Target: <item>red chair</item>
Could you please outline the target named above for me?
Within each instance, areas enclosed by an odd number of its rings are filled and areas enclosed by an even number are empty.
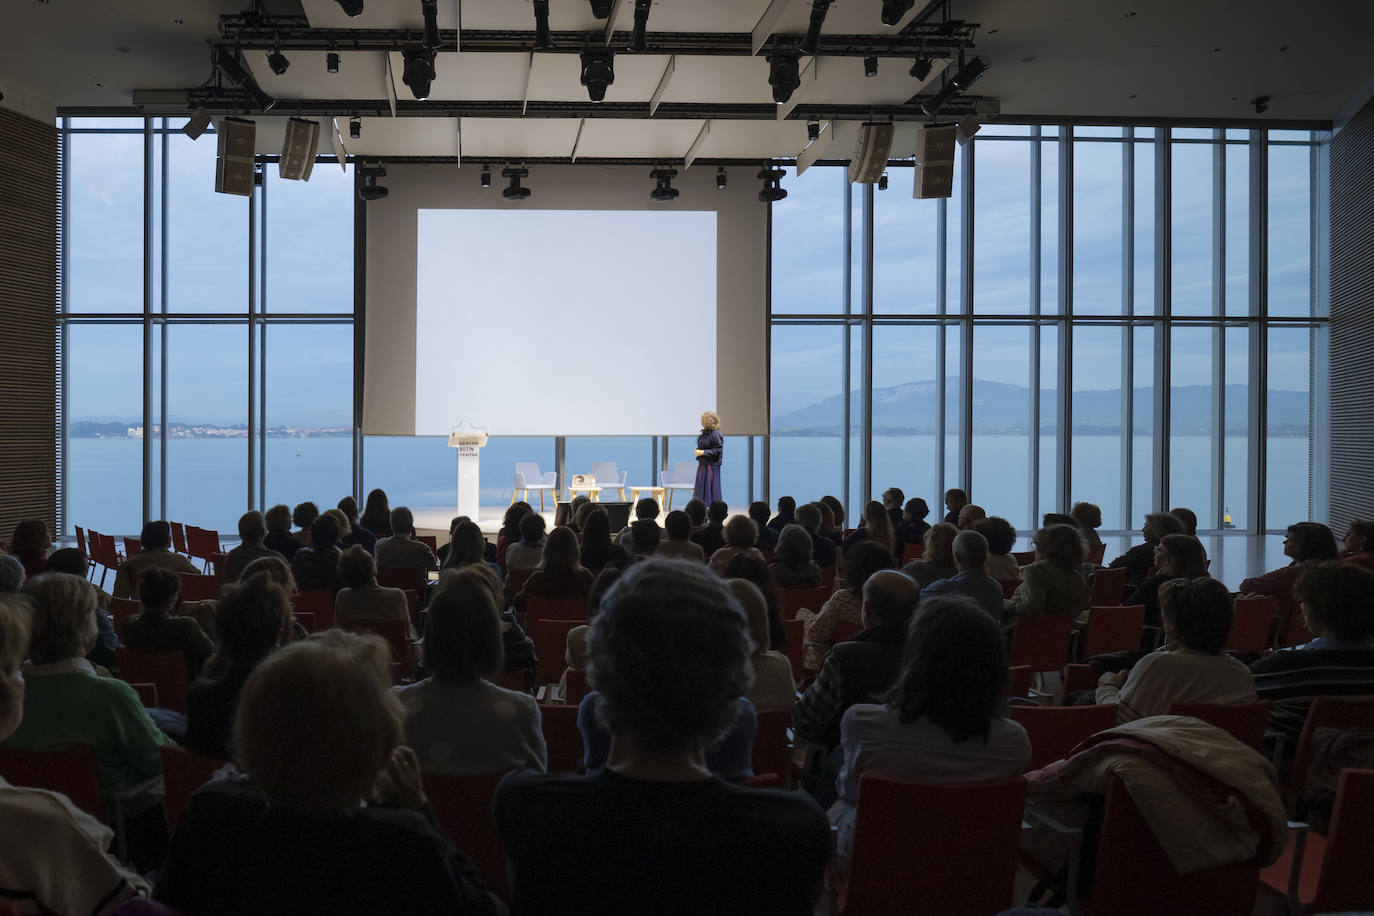
[[[779,611],[784,620],[790,620],[796,617],[798,611],[803,607],[817,613],[833,593],[833,589],[827,586],[820,586],[812,588],[778,588]]]
[[[131,557],[142,551],[141,542],[139,538],[133,538],[126,536],[122,538],[126,558]]]
[[[1024,779],[957,785],[927,785],[897,781],[866,774],[861,777],[852,853],[852,871],[847,887],[841,888],[841,907],[846,916],[905,916],[914,912],[938,913],[942,916],[987,916],[1011,906],[1023,809],[1028,784]]]
[[[123,625],[130,619],[141,611],[141,605],[138,599],[110,598],[109,610],[113,619],[113,625],[117,635],[122,638]]]
[[[1088,548],[1086,556],[1086,561],[1096,566],[1101,566],[1103,562],[1105,554],[1105,544],[1101,543]]]
[[[164,795],[163,800],[163,811],[169,837],[174,835],[178,821],[192,794],[211,779],[215,772],[224,765],[224,761],[200,756],[175,745],[168,745],[160,748],[163,772]]]
[[[1287,848],[1279,860],[1261,871],[1261,885],[1267,893],[1278,896],[1292,912],[1321,913],[1368,910],[1374,898],[1374,869],[1369,868],[1369,851],[1374,848],[1374,770],[1345,769],[1341,772],[1327,836],[1290,830]]]
[[[76,807],[98,819],[102,816],[103,810],[94,749],[85,745],[58,750],[21,750],[0,746],[0,775],[13,785],[50,790],[66,795]],[[33,841],[41,841],[41,837],[33,837]]]
[[[151,683],[131,682],[127,682],[130,687],[134,689],[139,698],[140,703],[146,708],[156,708],[160,706],[160,702],[156,684]]]
[[[1008,708],[1008,717],[1020,723],[1025,728],[1033,750],[1028,770],[1037,770],[1057,760],[1065,759],[1085,739],[1117,724],[1117,707],[1112,705],[1066,706],[1040,706],[1012,705]]]
[[[838,643],[846,640],[863,630],[862,623],[854,621],[842,620],[836,623],[832,637],[833,643]]]
[[[835,585],[837,574],[837,564],[831,564],[820,568],[821,574],[821,585],[833,591]]]
[[[179,651],[151,653],[138,652],[122,646],[116,649],[116,659],[121,679],[131,683],[150,683],[156,685],[158,699],[162,707],[186,714],[185,698],[187,685],[187,676],[185,654]]]
[[[181,582],[180,597],[182,601],[197,601],[214,600],[218,598],[222,580],[214,574],[205,575],[181,574],[180,578]]]
[[[792,741],[790,733],[791,709],[758,711],[751,763],[751,767],[755,776],[776,775],[784,787],[790,785],[792,766]]]
[[[442,826],[455,847],[461,850],[473,863],[486,887],[500,897],[506,898],[506,858],[493,821],[492,801],[495,790],[505,773],[461,777],[424,773],[423,778],[424,789]]]
[[[784,619],[784,626],[786,634],[786,653],[792,667],[794,681],[800,683],[805,674],[804,667],[804,621],[793,618]]]
[[[1227,649],[1245,653],[1262,654],[1267,650],[1269,643],[1269,634],[1274,614],[1274,601],[1272,597],[1264,596],[1235,598],[1232,624],[1226,645]]]
[[[1012,666],[1008,668],[1008,697],[1027,697],[1030,691],[1032,679],[1032,673],[1029,666]]]
[[[525,601],[526,619],[565,620],[575,620],[585,623],[587,618],[587,601],[585,597],[563,598],[553,598],[537,595],[527,595]]]
[[[188,545],[184,525],[179,522],[169,522],[174,550],[178,554],[188,555]]]
[[[1099,681],[1099,674],[1091,665],[1076,663],[1070,663],[1063,668],[1061,673],[1062,689],[1062,697],[1066,703],[1073,694],[1085,690],[1095,690]]]
[[[550,705],[540,704],[541,728],[546,745],[548,761],[548,773],[575,773],[580,771],[585,755],[581,733],[577,726],[578,705]]]
[[[585,621],[530,619],[528,633],[533,642],[538,661],[538,684],[558,683],[565,666],[565,662],[568,632],[575,627],[583,625]]]
[[[1091,586],[1090,607],[1116,607],[1122,605],[1126,584],[1126,567],[1117,568],[1100,568],[1093,573]]]
[[[84,530],[81,526],[75,526],[75,535],[78,548],[87,558],[88,563],[87,576],[88,579],[93,576],[95,566],[95,562],[87,545],[87,541]],[[9,545],[5,545],[7,553]]]
[[[1299,604],[1295,599],[1287,602],[1287,608],[1282,612],[1283,618],[1279,623],[1274,644],[1275,648],[1283,648],[1302,645],[1312,640],[1315,636],[1306,625],[1306,621]]]
[[[347,628],[350,632],[375,634],[385,639],[391,649],[393,662],[399,664],[403,678],[409,678],[413,673],[413,656],[407,629],[407,621],[391,619],[377,619],[373,620],[352,620]]]
[[[564,674],[565,688],[564,704],[577,706],[591,690],[585,672],[574,668],[567,668]]]
[[[437,537],[433,535],[424,535],[416,534],[415,539],[428,546],[431,552],[437,554],[438,546]]]
[[[407,602],[407,610],[412,624],[418,634],[423,635],[423,623],[420,612],[419,603],[419,591],[408,589],[402,589]]]
[[[505,591],[505,598],[508,605],[513,605],[515,596],[523,590],[525,583],[534,570],[514,570],[507,573],[504,583]]]
[[[1019,567],[1027,566],[1035,562],[1036,558],[1036,552],[1033,550],[1029,551],[1012,552],[1011,556]]]
[[[218,532],[186,525],[187,544],[190,555],[204,561],[206,570],[214,556],[222,552]]]
[[[902,566],[924,557],[925,553],[925,548],[923,543],[914,543],[904,545],[901,562]]]
[[[1046,617],[1022,617],[1017,619],[1010,642],[1009,666],[1028,665],[1033,672],[1059,671],[1068,663],[1071,637],[1075,622],[1070,618]]]
[[[1157,916],[1161,913],[1193,913],[1211,916],[1250,916],[1258,885],[1259,865],[1254,861],[1181,875],[1175,870],[1121,781],[1113,776],[1106,797],[1091,896],[1082,903],[1084,916]]]
[[[425,588],[427,577],[427,570],[411,567],[379,566],[377,573],[378,586],[411,590],[419,593]]]
[[[336,593],[329,589],[312,589],[298,592],[292,599],[293,611],[310,613],[314,614],[316,628],[312,633],[333,628],[335,620],[335,605]]]
[[[293,611],[293,616],[297,622],[305,629],[307,633],[313,633],[318,632],[316,617],[313,612]]]
[[[1114,605],[1105,607],[1094,606],[1090,609],[1087,623],[1080,630],[1079,658],[1089,658],[1102,654],[1139,648],[1144,624],[1145,605],[1118,606]]]
[[[1261,701],[1256,703],[1230,706],[1203,704],[1173,703],[1168,707],[1168,714],[1194,717],[1222,729],[1259,752],[1264,754],[1264,736],[1271,706],[1271,701]]]
[[[1346,697],[1320,696],[1314,698],[1310,706],[1295,749],[1286,791],[1290,798],[1299,798],[1306,794],[1308,771],[1314,749],[1314,733],[1318,728],[1357,729],[1374,729],[1374,696]]]
[[[999,579],[997,580],[1001,587],[1004,599],[1010,599],[1014,594],[1021,583],[1021,580]]]
[[[492,682],[505,689],[521,693],[530,693],[527,674],[525,670],[519,669],[500,672]]]

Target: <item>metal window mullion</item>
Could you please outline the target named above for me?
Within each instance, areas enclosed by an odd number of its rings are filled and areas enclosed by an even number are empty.
[[[1128,320],[1122,327],[1121,391],[1119,435],[1121,466],[1119,489],[1122,523],[1128,525],[1134,516],[1132,510],[1134,471],[1133,435],[1134,383],[1134,324]],[[1134,145],[1134,128],[1126,128],[1123,133],[1122,154],[1122,313],[1133,317],[1135,312],[1134,289],[1134,222],[1135,218]]]
[[[353,374],[352,491],[355,499],[360,505],[364,504],[365,442],[362,432],[364,413],[365,349],[366,311],[366,253],[367,233],[366,206],[357,193],[363,182],[356,165],[354,170],[353,217]]]
[[[944,465],[946,425],[945,397],[946,385],[946,323],[941,320],[938,326],[936,349],[935,424],[936,441],[935,460],[937,492],[936,505],[941,504],[947,484]],[[942,320],[947,315],[946,295],[947,291],[948,199],[939,198],[937,204],[936,249],[936,279],[937,313]]]
[[[974,362],[973,358],[974,266],[974,219],[975,143],[971,141],[963,146],[963,164],[964,178],[961,190],[960,251],[961,288],[960,393],[960,430],[958,450],[959,470],[961,485],[973,499],[972,447],[973,379]]]
[[[1058,367],[1056,465],[1060,510],[1072,501],[1072,453],[1073,315],[1073,130],[1065,126],[1060,133],[1059,146],[1058,280],[1058,291],[1061,335]]]
[[[63,117],[62,122],[61,147],[61,211],[62,227],[59,244],[59,266],[61,277],[59,292],[59,304],[61,376],[59,380],[62,424],[60,431],[62,452],[62,461],[59,466],[59,500],[57,524],[59,532],[65,532],[68,510],[70,476],[67,469],[71,461],[69,429],[70,422],[69,401],[70,332],[65,318],[69,304],[68,293],[69,289],[68,268],[70,227],[70,171],[71,167],[70,118]]]
[[[1170,421],[1169,389],[1171,382],[1170,359],[1171,331],[1171,216],[1171,137],[1169,128],[1160,128],[1156,133],[1155,154],[1155,311],[1160,320],[1156,327],[1154,352],[1153,435],[1154,476],[1153,481],[1153,502],[1156,511],[1165,511],[1169,497]]]
[[[1268,438],[1267,431],[1268,346],[1266,318],[1268,310],[1268,161],[1265,131],[1257,129],[1250,132],[1249,159],[1250,170],[1249,189],[1250,221],[1249,225],[1250,293],[1249,301],[1250,335],[1248,426],[1253,441],[1249,452],[1249,497],[1250,519],[1247,529],[1249,534],[1263,534],[1267,527],[1266,487]]]
[[[159,260],[160,284],[160,313],[163,318],[159,357],[159,434],[158,439],[159,459],[159,516],[167,518],[168,444],[169,387],[167,383],[169,359],[168,327],[165,320],[168,309],[169,246],[168,233],[170,224],[169,201],[170,170],[169,161],[170,146],[168,134],[164,132],[162,136],[160,218],[161,224]]]
[[[151,488],[152,441],[151,436],[153,412],[150,353],[152,346],[152,312],[153,298],[152,258],[153,214],[153,135],[151,119],[144,118],[143,174],[144,178],[143,234],[143,391],[142,415],[144,431],[142,446],[142,520],[152,519]]]
[[[763,271],[765,282],[764,296],[767,319],[765,324],[764,373],[764,402],[766,423],[762,439],[761,498],[771,505],[770,479],[771,433],[771,345],[773,325],[772,280],[771,258],[772,248],[773,203],[767,205],[765,217],[765,245]]]
[[[1028,482],[1030,498],[1029,509],[1031,522],[1040,517],[1040,419],[1041,325],[1037,320],[1030,325],[1029,344],[1030,361],[1029,402]],[[1042,250],[1041,227],[1042,185],[1041,128],[1037,126],[1032,129],[1030,143],[1030,211],[1029,313],[1038,318],[1041,312],[1041,262]]]
[[[259,424],[257,407],[258,379],[255,370],[257,319],[257,307],[255,261],[256,244],[258,239],[256,223],[260,196],[265,190],[265,184],[257,187],[256,182],[249,196],[247,217],[248,221],[247,267],[248,282],[247,321],[248,346],[247,397],[247,450],[246,511],[254,508],[254,482],[257,465],[254,436]]]
[[[262,325],[259,364],[259,405],[256,438],[250,431],[250,442],[256,442],[258,462],[255,498],[250,498],[250,509],[257,507],[265,509],[267,450],[267,402],[268,398],[267,343],[267,328],[266,315],[269,309],[267,289],[268,279],[267,261],[268,231],[268,186],[265,177],[261,190],[261,207],[258,219],[259,240],[256,266],[257,272],[257,319]],[[250,360],[250,376],[252,365]]]
[[[853,231],[852,208],[852,183],[846,182],[844,192],[843,241],[844,257],[842,274],[843,286],[843,312],[846,317],[842,332],[841,374],[842,412],[841,437],[841,491],[848,502],[851,463],[849,435],[851,423],[851,357],[850,324],[848,318],[852,315],[853,307],[851,291],[852,279],[852,235]]]
[[[861,433],[860,437],[861,475],[860,502],[866,502],[874,492],[872,476],[873,392],[874,361],[873,356],[874,334],[873,316],[874,308],[874,229],[875,189],[873,184],[865,184],[863,216],[863,314],[863,322],[861,327],[862,369]]]
[[[1329,325],[1315,324],[1311,333],[1311,407],[1309,423],[1309,435],[1312,476],[1309,504],[1309,519],[1327,523],[1330,519],[1330,385],[1321,383],[1330,378]],[[1329,135],[1322,141],[1314,133],[1310,153],[1310,207],[1312,275],[1310,313],[1314,315],[1329,315],[1330,261],[1330,213]]]
[[[1211,407],[1212,449],[1211,479],[1212,507],[1215,528],[1221,528],[1225,507],[1226,375],[1225,326],[1219,321],[1212,331],[1212,403]],[[1213,315],[1223,320],[1226,313],[1226,194],[1227,180],[1225,131],[1217,128],[1214,132],[1213,163],[1213,206],[1212,211],[1213,248],[1212,293]]]
[[[567,470],[566,436],[555,436],[554,441],[554,463],[556,474],[556,488],[554,494],[555,507],[562,495],[564,486],[569,480]]]

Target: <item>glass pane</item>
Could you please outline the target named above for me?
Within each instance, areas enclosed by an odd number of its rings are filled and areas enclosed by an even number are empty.
[[[1156,220],[1155,215],[1155,143],[1135,141],[1134,146],[1134,187],[1133,288],[1134,292],[1133,315],[1152,315],[1157,313],[1155,298],[1155,265],[1154,261]],[[1154,136],[1154,131],[1139,130],[1137,136]]]
[[[1172,190],[1171,197],[1172,219],[1172,313],[1178,315],[1208,315],[1213,313],[1212,288],[1212,244],[1213,146],[1209,144],[1172,144]]]
[[[945,417],[944,468],[944,488],[959,487],[970,491],[970,497],[977,497],[971,490],[971,482],[966,479],[960,464],[959,445],[962,432],[960,396],[964,375],[962,360],[962,329],[958,324],[945,327],[945,370],[946,382],[944,399]]]
[[[978,488],[972,497],[992,515],[1001,515],[1023,532],[1031,526],[1030,467],[1032,440],[1030,433],[1031,399],[1034,393],[1030,384],[1031,350],[1035,328],[1028,326],[981,326],[974,329],[973,397],[974,401],[972,440],[973,480]]]
[[[1122,230],[1123,162],[1121,143],[1075,142],[1074,147],[1074,225],[1073,308],[1076,315],[1120,315],[1122,311]]]
[[[931,314],[937,311],[937,269],[939,254],[938,238],[939,200],[910,199],[907,189],[906,171],[902,170],[888,192],[875,195],[874,218],[874,312],[881,314]],[[957,246],[957,235],[952,238]]]
[[[515,463],[529,462],[537,464],[540,472],[545,475],[556,470],[554,437],[501,437],[493,436],[480,454],[480,506],[484,515],[488,512],[499,514],[513,501]],[[449,449],[446,464],[449,471],[451,499],[441,505],[454,505],[456,498],[456,452]],[[554,508],[554,496],[548,495],[544,504],[546,510],[552,512]],[[538,510],[540,501],[536,492],[533,504]],[[521,498],[526,500],[526,494],[522,493]],[[448,442],[441,438],[446,448]]]
[[[214,181],[217,146],[214,132],[208,132],[195,142],[180,132],[167,135],[168,155],[167,310],[174,313],[243,313],[247,311],[250,279],[248,256],[249,198],[214,192]]]
[[[1123,134],[1123,128],[1119,127],[1087,126],[1074,126],[1073,131],[1074,137],[1120,138]],[[1077,149],[1074,154],[1077,156]]]
[[[70,126],[74,130],[106,129],[143,131],[144,119],[137,117],[75,117],[70,119]]]
[[[961,266],[965,257],[962,231],[963,191],[965,178],[962,149],[956,149],[953,172],[952,196],[945,203],[945,227],[946,241],[945,264],[945,309],[947,313],[956,314],[963,312],[962,299],[963,273]]]
[[[596,437],[570,436],[565,439],[567,475],[592,473],[593,463],[613,462],[617,471],[626,473],[626,487],[653,485],[657,480],[653,463],[653,437]],[[598,497],[603,501],[619,500],[623,497],[615,488],[619,479],[607,479],[604,474],[597,476],[597,485],[603,488]],[[672,460],[690,461],[695,459],[689,450],[685,457],[673,457]],[[623,498],[630,496],[627,488]],[[739,456],[731,455],[732,460]]]
[[[67,161],[67,221],[64,227],[67,237],[67,300],[62,304],[68,313],[139,313],[143,312],[144,167],[144,137],[140,134],[76,134],[69,136],[70,155]]]
[[[1039,436],[1039,487],[1037,507],[1026,527],[1026,531],[1033,531],[1043,513],[1062,505],[1059,494],[1058,456],[1057,451],[1059,434],[1057,408],[1059,385],[1058,355],[1059,351],[1059,328],[1053,324],[1039,327],[1040,355],[1039,407],[1040,413]]]
[[[1069,503],[1085,501],[1097,504],[1101,509],[1105,528],[1116,528],[1122,524],[1121,487],[1122,460],[1120,427],[1122,420],[1121,376],[1123,328],[1116,326],[1080,326],[1073,329],[1072,473]],[[1041,511],[1064,511],[1065,507],[1045,504]]]
[[[1033,128],[1029,125],[1010,124],[995,121],[983,125],[978,135],[979,140],[991,137],[1005,136],[1024,137],[1031,135]]]
[[[66,535],[73,533],[73,526],[118,535],[136,533],[142,528],[142,350],[142,326],[71,325],[67,330],[67,473]]]
[[[1030,222],[1031,216],[1031,147],[1029,142],[998,141],[975,143],[975,178],[974,311],[986,314],[1029,314],[1031,309],[1030,271],[1031,257]]]
[[[772,204],[772,276],[771,299],[773,313],[839,313],[843,310],[844,222],[844,189],[847,176],[844,168],[816,166],[799,176],[790,168],[783,184],[789,193],[786,199]]]
[[[850,222],[849,265],[849,292],[848,313],[853,314],[861,314],[865,311],[864,293],[865,259],[863,243],[865,221],[864,210],[866,196],[873,193],[873,185],[853,184],[848,186]]]
[[[1187,140],[1210,140],[1213,136],[1213,130],[1210,128],[1192,128],[1174,127],[1171,132],[1172,139]]]
[[[363,442],[363,496],[376,487],[387,492],[390,507],[430,508],[456,515],[456,450],[448,448],[446,436],[366,436]],[[494,464],[489,458],[494,445],[501,452],[499,437],[492,437],[480,457],[481,482],[481,503],[488,505],[500,505],[499,494],[487,490],[487,474]],[[506,468],[505,504],[510,502],[510,469]]]
[[[1277,316],[1305,316],[1311,314],[1311,234],[1310,151],[1307,147],[1269,147],[1269,273],[1268,280],[1269,314]]]
[[[247,385],[248,381],[247,324],[227,325],[173,325],[167,327],[168,370],[166,379],[168,408],[167,519],[215,530],[233,532],[248,503]]]
[[[850,424],[848,429],[849,469],[846,493],[834,494],[841,499],[849,520],[845,522],[844,527],[856,527],[854,523],[861,513],[863,507],[872,496],[864,491],[863,468],[863,392],[864,384],[863,327],[849,327],[850,374],[846,389],[849,393]],[[872,483],[879,494],[884,486],[875,478]]]
[[[1213,438],[1217,433],[1213,425],[1212,353],[1214,329],[1207,327],[1174,327],[1171,336],[1170,369],[1171,373],[1170,404],[1170,459],[1169,507],[1187,507],[1197,514],[1200,529],[1216,527],[1212,505]]]
[[[276,166],[267,166],[266,209],[267,290],[265,306],[268,312],[353,313],[353,181],[351,169],[345,174],[334,162],[316,162],[309,182],[279,179]]]
[[[731,514],[746,514],[749,503],[749,436],[727,436],[725,438],[721,474],[722,497],[729,507]],[[677,436],[669,438],[669,468],[680,462],[696,463],[694,452],[696,445],[696,437]],[[691,496],[680,492],[673,495],[672,505],[674,509],[680,509]]]
[[[841,450],[845,380],[842,371],[843,328],[839,326],[776,325],[771,332],[771,410],[770,493],[774,503],[780,495],[792,496],[800,503],[813,501],[826,494],[842,493]]]
[[[1132,505],[1119,521],[1113,519],[1107,524],[1126,530],[1136,530],[1143,522],[1143,515],[1155,510],[1154,489],[1154,455],[1155,429],[1154,406],[1155,328],[1151,326],[1137,326],[1133,330],[1134,375],[1132,439]]]
[[[892,485],[901,488],[907,498],[923,497],[932,509],[931,523],[944,514],[936,477],[936,353],[939,328],[932,326],[879,325],[874,328],[873,415],[873,490],[878,493]]]
[[[1040,179],[1041,183],[1040,234],[1041,314],[1058,314],[1060,310],[1059,299],[1059,229],[1058,225],[1059,209],[1059,145],[1057,140],[1041,141],[1041,160]]]
[[[323,509],[336,505],[340,498],[352,493],[353,334],[352,325],[269,325],[264,350],[267,362],[265,432],[266,505],[298,502],[309,497]]]
[[[1227,315],[1245,316],[1249,314],[1249,152],[1247,146],[1228,145],[1225,149],[1226,164],[1225,277],[1225,311]]]
[[[1225,333],[1225,405],[1226,431],[1224,465],[1225,469],[1222,529],[1232,527],[1245,529],[1250,522],[1249,500],[1249,463],[1250,445],[1248,404],[1249,394],[1249,348],[1250,332],[1248,328],[1226,328]]]
[[[1310,497],[1312,471],[1309,440],[1311,403],[1311,331],[1306,328],[1271,328],[1268,333],[1269,348],[1266,507],[1266,527],[1270,530],[1282,530],[1296,521],[1311,520]]]

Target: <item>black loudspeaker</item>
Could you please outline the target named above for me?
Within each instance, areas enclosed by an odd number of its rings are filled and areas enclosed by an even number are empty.
[[[607,511],[609,519],[610,529],[613,533],[618,532],[629,525],[632,505],[630,502],[599,502],[598,505]]]
[[[572,514],[570,502],[557,502],[553,526],[560,527],[567,525],[571,520]]]

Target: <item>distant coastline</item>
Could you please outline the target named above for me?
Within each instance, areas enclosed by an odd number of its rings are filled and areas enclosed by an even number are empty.
[[[107,422],[84,420],[73,420],[68,425],[68,438],[101,439],[144,439],[144,427],[116,421]],[[173,439],[245,439],[248,434],[246,425],[226,426],[211,424],[168,424],[166,437]],[[301,439],[306,438],[340,438],[352,436],[352,429],[347,427],[277,426],[265,428],[264,433],[267,438]],[[153,435],[160,435],[160,427],[153,426]]]

